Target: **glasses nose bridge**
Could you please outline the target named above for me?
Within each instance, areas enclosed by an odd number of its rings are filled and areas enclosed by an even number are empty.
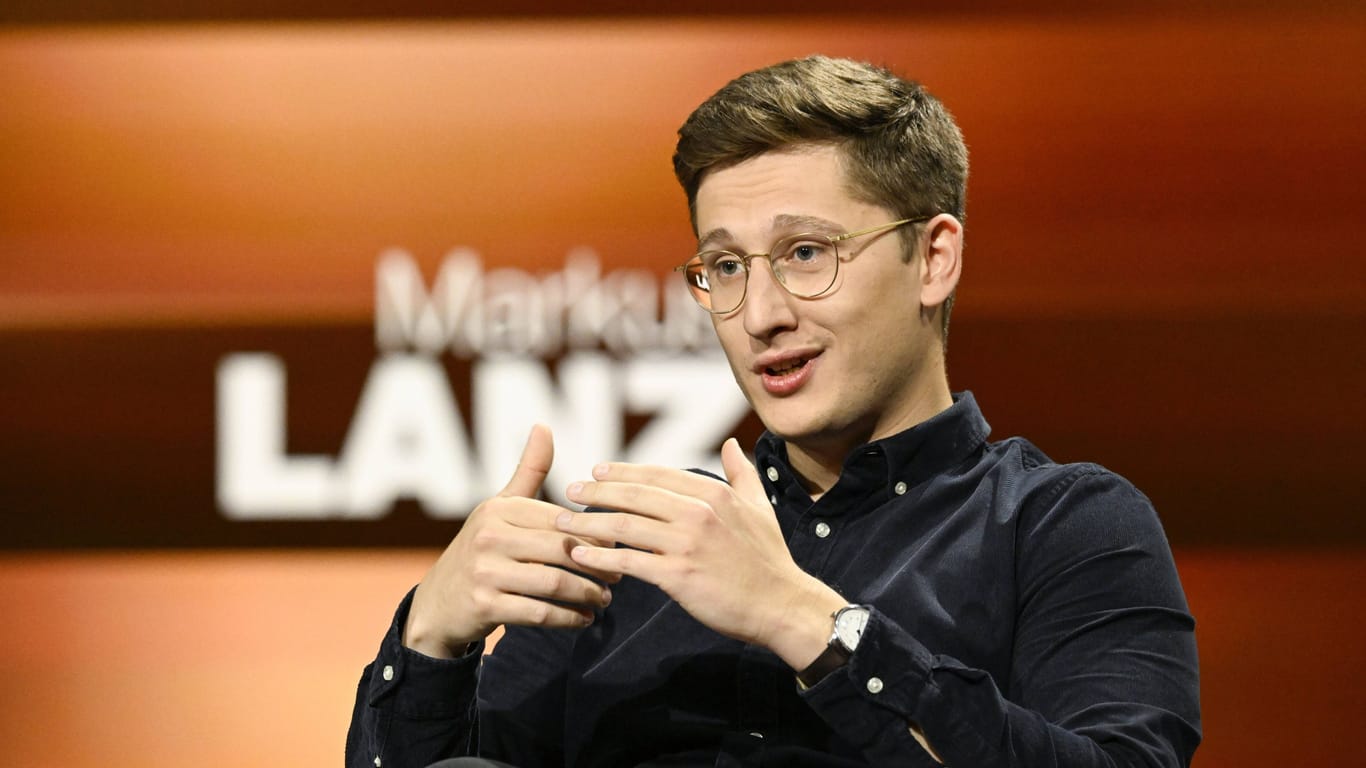
[[[748,284],[753,272],[752,262],[756,259],[766,262],[769,268],[770,276],[777,284],[785,290],[787,290],[786,284],[781,274],[775,267],[773,262],[772,251],[768,252],[760,252],[747,254],[740,257],[744,265],[746,273],[746,289],[748,289]]]

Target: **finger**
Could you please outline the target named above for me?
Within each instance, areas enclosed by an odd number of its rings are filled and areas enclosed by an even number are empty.
[[[711,490],[725,486],[725,483],[711,476],[692,471],[660,466],[613,462],[597,464],[593,469],[593,478],[598,481],[612,481],[650,486],[670,491],[684,496],[703,497]]]
[[[518,496],[532,498],[538,494],[553,461],[553,440],[550,428],[542,424],[535,424],[532,429],[513,476],[498,496]]]
[[[566,511],[556,520],[561,530],[580,538],[599,539],[609,538],[624,545],[654,552],[677,552],[680,538],[674,528],[667,523],[627,512],[595,512],[575,513]],[[575,567],[582,567],[581,563],[575,562]],[[570,547],[570,557],[575,547]]]
[[[532,530],[555,530],[555,520],[565,508],[554,503],[538,499],[499,496],[486,503],[490,515],[515,527]]]
[[[542,600],[517,594],[499,594],[491,597],[485,613],[491,618],[491,623],[498,624],[562,628],[581,628],[591,625],[595,616],[589,609],[570,605],[559,605]]]
[[[600,481],[596,482],[574,482],[566,490],[566,496],[573,502],[590,507],[597,507],[624,511],[656,520],[670,521],[697,508],[699,502],[697,496],[664,488],[647,483],[623,481]],[[725,487],[716,480],[700,488],[713,490]],[[557,515],[557,523],[563,515]]]
[[[546,501],[516,497],[496,497],[487,504],[488,514],[512,527],[532,531],[558,531],[556,519],[561,513],[566,512],[565,508]],[[582,542],[597,546],[610,547],[616,542],[602,539]]]
[[[586,569],[571,559],[570,553],[575,546],[612,546],[600,544],[599,540],[583,536],[569,535],[560,531],[527,530],[492,526],[480,532],[478,546],[482,552],[495,551],[506,559],[522,563],[554,565],[570,568],[602,581],[614,583],[620,579],[619,574]]]
[[[582,567],[611,571],[634,577],[655,585],[659,586],[665,578],[665,557],[660,555],[635,549],[623,548],[610,549],[587,546],[574,547],[571,553],[574,560]]]
[[[604,608],[611,602],[611,591],[609,587],[596,583],[565,569],[539,564],[512,563],[501,568],[491,580],[492,585],[501,592],[554,601],[579,608]],[[573,564],[575,568],[581,569],[585,566]]]
[[[731,486],[739,496],[762,509],[771,507],[767,494],[756,469],[746,456],[735,438],[730,438],[722,445],[721,454],[723,470]]]

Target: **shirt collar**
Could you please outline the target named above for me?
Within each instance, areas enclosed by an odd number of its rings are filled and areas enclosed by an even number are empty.
[[[865,496],[872,492],[880,492],[886,498],[902,495],[922,482],[959,464],[982,447],[990,429],[970,390],[953,395],[953,405],[921,423],[894,435],[859,446],[846,457],[839,480],[821,501],[831,497]],[[766,489],[771,496],[786,496],[799,486],[788,462],[786,442],[766,430],[755,447],[755,459]]]

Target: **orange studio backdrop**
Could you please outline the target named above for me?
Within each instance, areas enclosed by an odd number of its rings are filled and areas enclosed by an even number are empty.
[[[358,671],[372,655],[397,600],[421,575],[484,489],[509,469],[529,418],[551,420],[569,469],[610,456],[704,463],[732,431],[752,441],[760,427],[735,394],[698,311],[681,303],[671,270],[695,245],[670,164],[675,129],[697,103],[741,71],[813,51],[872,60],[924,81],[958,116],[972,153],[967,260],[948,360],[954,388],[975,390],[998,437],[1024,433],[1059,460],[1095,459],[1130,477],[1153,498],[1170,535],[1199,626],[1207,739],[1199,766],[1355,765],[1349,734],[1362,719],[1366,494],[1359,477],[1365,329],[1366,15],[1350,9],[1061,13],[1052,12],[855,13],[849,16],[587,17],[370,22],[0,27],[0,589],[0,742],[13,765],[338,765]]]

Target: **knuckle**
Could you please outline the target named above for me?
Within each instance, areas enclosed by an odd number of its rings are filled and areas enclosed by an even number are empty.
[[[497,517],[499,513],[505,505],[505,499],[501,497],[492,497],[477,505],[469,517],[470,520]]]
[[[552,606],[548,603],[537,601],[532,604],[528,620],[533,624],[541,626],[547,625],[550,621],[552,613]]]
[[[559,549],[562,556],[559,561],[565,565],[572,567],[573,561],[571,552],[577,547],[583,544],[591,544],[591,542],[578,537],[566,536],[561,540]]]
[[[734,493],[730,486],[719,483],[708,484],[707,488],[699,496],[707,505],[713,509],[720,509],[724,508],[729,504],[733,497]]]
[[[699,570],[695,563],[695,561],[689,558],[683,558],[675,561],[672,567],[674,582],[680,584],[685,584],[691,582],[698,576]]]
[[[681,539],[675,551],[678,557],[684,559],[685,561],[694,559],[699,553],[699,548],[698,541],[692,537],[686,537]]]
[[[489,615],[492,609],[493,600],[491,591],[477,588],[470,591],[470,603],[476,618],[483,620]]]
[[[470,565],[470,574],[471,580],[477,587],[483,585],[490,584],[495,579],[495,570],[482,560],[477,559]]]
[[[699,510],[696,519],[696,524],[704,531],[712,531],[722,526],[722,520],[719,514],[713,508],[708,508],[704,510]]]
[[[497,532],[489,527],[485,526],[474,531],[471,542],[472,546],[477,550],[484,551],[496,549],[499,543],[501,538]]]
[[[681,516],[681,520],[688,526],[697,530],[704,532],[713,530],[720,521],[715,508],[704,500],[698,500],[689,505]]]
[[[564,588],[567,575],[565,572],[556,568],[546,567],[541,577],[543,594],[552,595],[559,594]]]
[[[490,500],[486,500],[476,505],[470,512],[463,526],[468,527],[476,524],[487,515],[487,508]]]
[[[715,514],[717,507],[710,499],[703,497],[690,499],[686,509],[686,515],[690,518],[702,518],[709,517]]]

